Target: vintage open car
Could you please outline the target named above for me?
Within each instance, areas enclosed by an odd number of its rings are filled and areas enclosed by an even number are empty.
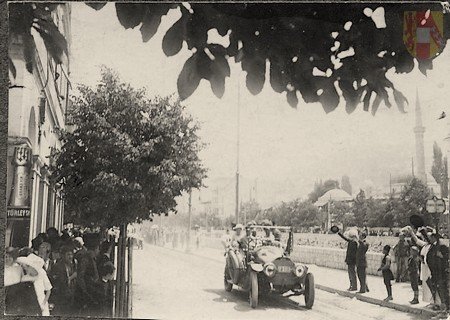
[[[305,299],[305,305],[309,310],[313,306],[315,294],[313,274],[309,273],[306,265],[292,261],[289,256],[293,247],[293,232],[291,227],[267,226],[257,226],[246,227],[247,237],[237,246],[231,247],[227,250],[226,257],[226,263],[224,275],[224,285],[226,291],[231,291],[234,284],[249,292],[250,307],[256,308],[258,304],[258,299],[260,295],[272,293],[277,293],[286,297],[297,295],[304,295]],[[257,235],[257,231],[264,231],[263,233],[275,232],[275,229],[278,234],[283,230],[286,235],[284,241],[280,237],[276,240]]]

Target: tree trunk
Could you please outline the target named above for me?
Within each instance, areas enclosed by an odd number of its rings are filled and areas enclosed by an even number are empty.
[[[126,254],[127,232],[127,225],[123,223],[120,227],[120,233],[118,241],[117,262],[116,280],[115,303],[115,317],[127,317],[127,313],[128,307],[126,304],[126,282],[127,282],[125,270],[126,266]]]

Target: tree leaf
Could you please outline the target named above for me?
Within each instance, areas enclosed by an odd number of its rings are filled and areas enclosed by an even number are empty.
[[[347,80],[340,80],[339,82],[339,86],[343,92],[343,96],[346,102],[346,112],[350,114],[351,113],[355,110],[360,101],[363,90],[363,88],[358,88],[355,90],[351,82]]]
[[[177,86],[179,95],[181,100],[185,100],[193,94],[197,88],[200,82],[201,78],[198,73],[197,66],[198,59],[198,55],[195,53],[186,61],[180,74],[177,81]]]
[[[34,53],[35,48],[34,39],[30,32],[26,34],[24,34],[22,38],[23,42],[23,49],[25,64],[26,68],[29,73],[33,73],[34,59]]]
[[[246,81],[246,85],[251,94],[256,95],[261,92],[264,86],[265,81],[265,77],[266,65],[265,60],[257,58],[252,59],[247,57],[243,62],[243,69],[247,72]]]
[[[156,33],[161,22],[162,15],[166,15],[170,8],[169,4],[152,4],[147,6],[142,20],[142,25],[140,29],[143,41],[146,42],[150,40]]]
[[[375,115],[377,111],[382,100],[381,96],[379,95],[381,94],[377,94],[372,105],[372,107],[371,111],[372,115]]]
[[[400,53],[399,54],[395,63],[395,69],[397,73],[408,73],[412,71],[414,67],[414,58],[405,50]]]
[[[394,88],[393,91],[394,99],[396,103],[398,108],[402,113],[406,113],[406,109],[405,105],[408,105],[409,103],[406,97],[399,91]]]
[[[186,24],[184,18],[182,17],[167,31],[163,39],[162,44],[163,51],[166,56],[172,56],[176,54],[181,50],[183,43],[184,36]]]
[[[295,90],[291,90],[293,91],[287,91],[286,95],[287,101],[292,108],[297,108],[298,103],[298,99],[297,94]]]
[[[320,95],[319,100],[321,103],[326,113],[328,113],[334,110],[338,107],[339,103],[339,95],[333,83],[333,82],[330,81],[329,85],[323,88],[323,93]]]
[[[36,26],[33,28],[38,31],[44,42],[46,48],[52,57],[58,63],[62,63],[64,53],[68,56],[68,49],[67,42],[64,36],[60,32],[58,28],[52,20],[50,21],[39,18],[36,22]]]
[[[275,92],[280,93],[286,90],[286,88],[287,84],[285,75],[283,74],[283,70],[281,65],[274,61],[270,61],[270,82],[271,86]]]
[[[433,69],[433,66],[431,58],[430,60],[418,60],[418,67],[422,74],[427,75],[427,71]]]
[[[116,3],[115,5],[116,9],[116,13],[119,21],[125,29],[134,28],[142,22],[143,15],[144,13],[142,4],[132,3]]]
[[[94,9],[97,11],[103,8],[107,3],[108,2],[85,2],[85,4]]]
[[[369,88],[367,88],[366,93],[363,99],[363,104],[364,102],[363,109],[365,111],[369,111],[370,101],[372,94],[373,91]]]
[[[219,75],[221,74],[216,74],[214,73],[209,81],[210,81],[211,88],[213,92],[217,98],[222,98],[224,94],[225,90],[225,76]]]
[[[230,68],[228,62],[224,56],[216,56],[215,60],[211,62],[211,72],[212,72],[210,80],[211,87],[214,93],[218,98],[222,98],[225,91],[225,78],[230,76]]]

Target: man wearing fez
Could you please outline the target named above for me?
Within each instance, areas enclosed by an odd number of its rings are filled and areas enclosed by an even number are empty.
[[[78,306],[81,315],[85,315],[96,314],[98,306],[98,300],[96,297],[96,289],[100,280],[97,267],[96,260],[99,253],[100,239],[99,235],[94,233],[83,234],[84,247],[85,245],[87,251],[82,251],[77,257],[78,261],[77,284],[77,289],[75,297],[77,306]]]

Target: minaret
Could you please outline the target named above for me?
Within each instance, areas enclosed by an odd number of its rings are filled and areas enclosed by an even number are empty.
[[[416,167],[416,177],[422,181],[422,182],[427,183],[426,173],[425,168],[424,142],[424,137],[425,127],[423,127],[420,103],[418,94],[418,90],[416,88],[416,96],[415,119],[415,124],[414,131],[415,135]]]

